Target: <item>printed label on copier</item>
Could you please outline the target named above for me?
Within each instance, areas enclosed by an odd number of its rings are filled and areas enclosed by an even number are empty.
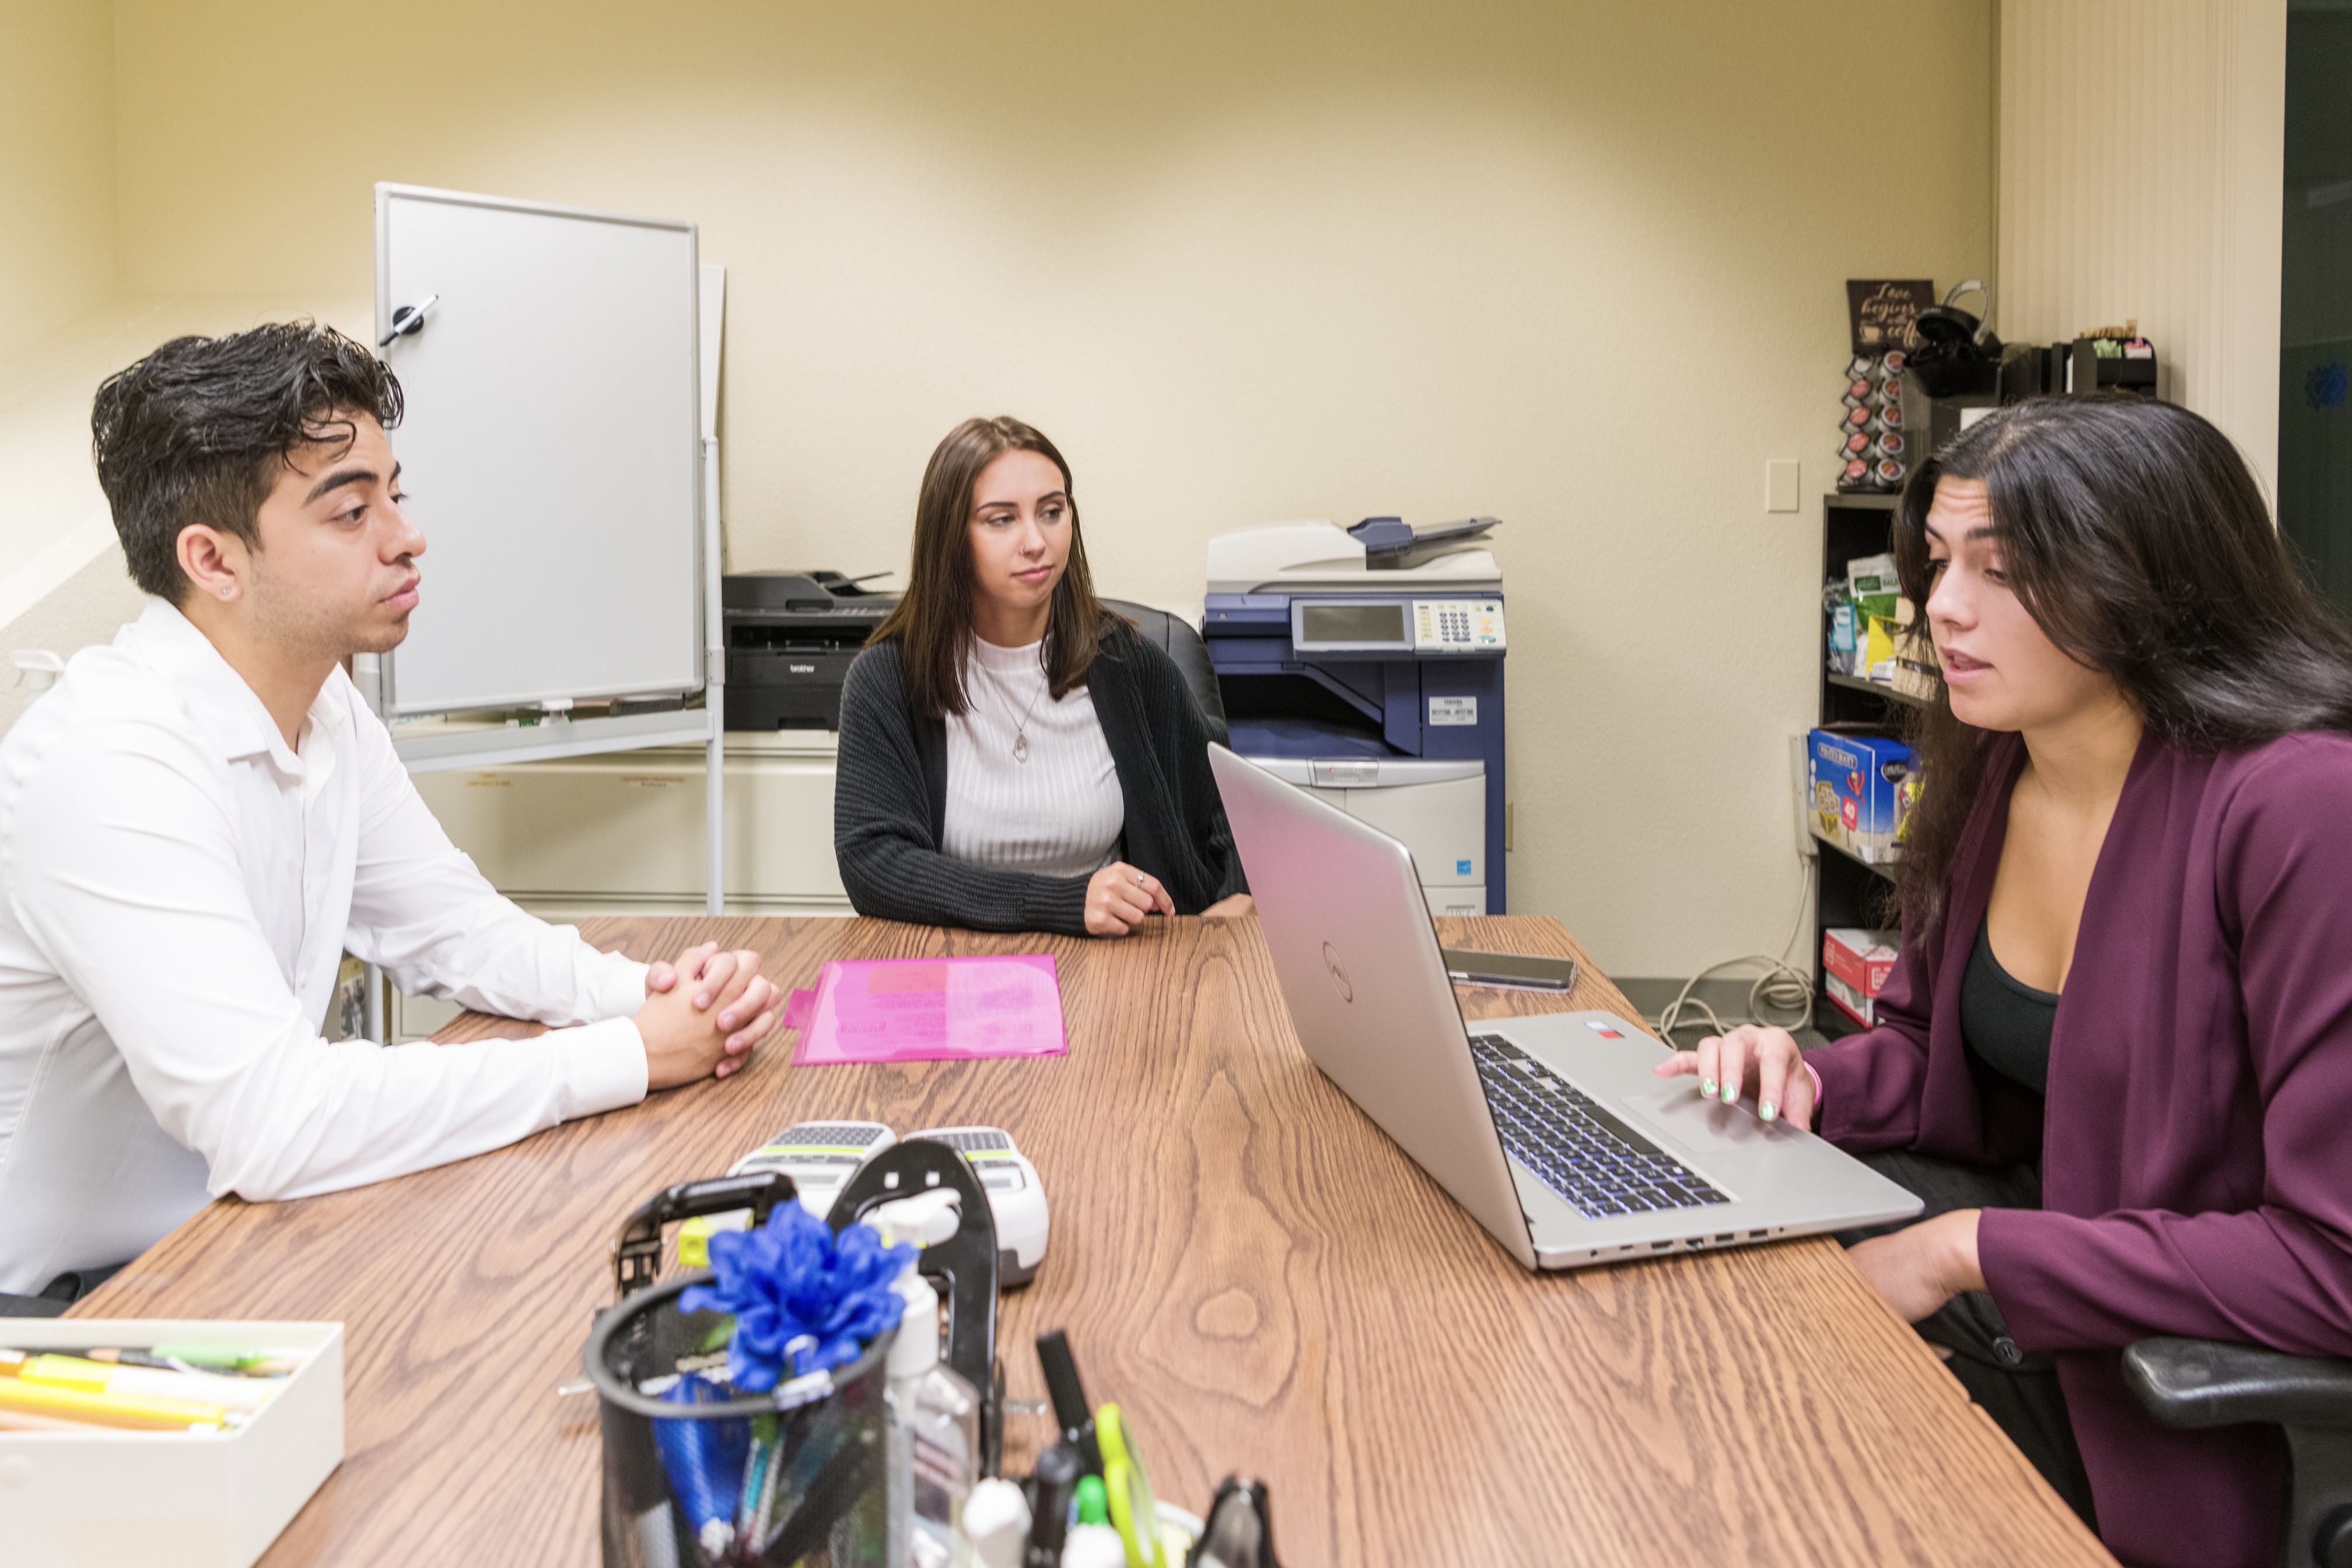
[[[1474,696],[1433,696],[1429,699],[1428,722],[1433,726],[1475,726],[1477,722],[1477,699]]]

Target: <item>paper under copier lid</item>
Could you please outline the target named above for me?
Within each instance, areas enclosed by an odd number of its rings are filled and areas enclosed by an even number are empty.
[[[1280,522],[1212,537],[1207,551],[1207,592],[1213,594],[1283,593],[1305,590],[1378,592],[1429,587],[1500,592],[1502,575],[1490,550],[1471,542],[1412,568],[1385,569],[1370,566],[1363,543],[1328,520]]]

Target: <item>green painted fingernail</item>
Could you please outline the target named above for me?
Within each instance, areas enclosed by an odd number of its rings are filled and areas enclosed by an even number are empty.
[[[1722,1087],[1721,1099],[1726,1105],[1735,1103],[1739,1096],[1737,1084],[1726,1082]]]
[[[1769,1122],[1776,1119],[1777,1108],[1773,1102],[1767,1100],[1759,1104],[1759,1115],[1761,1121]]]
[[[1701,1087],[1703,1098],[1714,1098],[1717,1091],[1717,1086],[1716,1080],[1712,1079],[1703,1079]]]

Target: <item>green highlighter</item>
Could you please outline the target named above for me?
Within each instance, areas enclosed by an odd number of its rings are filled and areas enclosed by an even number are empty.
[[[1112,1525],[1117,1529],[1125,1550],[1129,1568],[1170,1568],[1159,1531],[1156,1498],[1118,1405],[1108,1403],[1096,1412],[1096,1430],[1104,1465],[1103,1478]]]
[[[109,1363],[169,1369],[181,1365],[214,1373],[266,1376],[286,1375],[295,1369],[299,1357],[280,1352],[250,1349],[204,1342],[164,1342],[149,1347],[34,1347],[26,1353],[49,1353]]]

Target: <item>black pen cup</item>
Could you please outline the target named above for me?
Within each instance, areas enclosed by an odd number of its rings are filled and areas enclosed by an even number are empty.
[[[678,1296],[710,1278],[701,1273],[639,1291],[600,1314],[583,1350],[584,1368],[600,1399],[602,1431],[602,1562],[606,1568],[877,1568],[887,1561],[885,1363],[894,1332],[877,1339],[854,1363],[783,1384],[768,1394],[729,1397],[698,1376],[699,1368],[724,1364],[723,1313],[680,1311]],[[705,1402],[680,1403],[680,1385]]]

